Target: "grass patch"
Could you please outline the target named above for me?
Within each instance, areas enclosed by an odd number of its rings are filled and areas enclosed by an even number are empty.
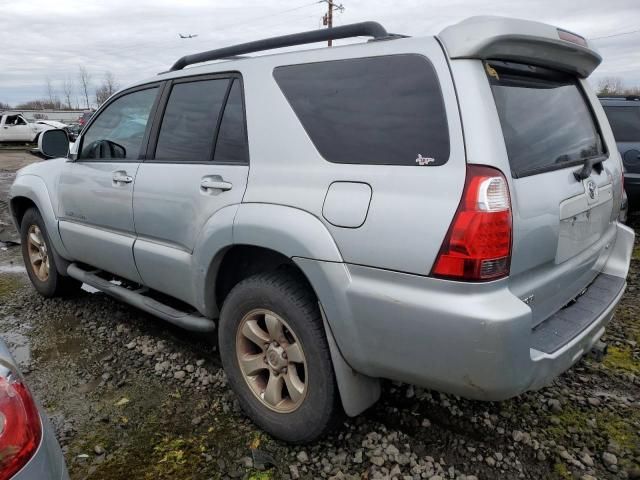
[[[0,275],[0,299],[5,299],[16,291],[23,286],[23,282],[16,276],[12,275]]]
[[[588,432],[591,430],[586,421],[591,417],[586,413],[573,407],[565,407],[561,412],[555,415],[560,421],[557,425],[551,425],[545,429],[547,433],[553,440],[560,441],[568,434],[569,428],[574,429],[578,432]]]
[[[598,426],[606,432],[607,436],[622,448],[637,451],[640,447],[640,416],[640,412],[628,410],[623,416],[619,416],[609,413],[601,413],[596,416]]]
[[[570,472],[564,463],[556,463],[553,468],[554,472],[557,476],[557,478],[566,479],[566,480],[570,480],[573,478]]]
[[[636,374],[640,374],[640,361],[634,359],[630,348],[624,347],[608,346],[607,353],[603,361],[604,366],[612,370],[626,372]]]
[[[254,472],[249,475],[248,480],[271,480],[274,478],[271,471],[267,471],[259,472]]]

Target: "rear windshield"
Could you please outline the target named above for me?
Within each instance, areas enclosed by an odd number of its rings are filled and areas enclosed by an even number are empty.
[[[602,142],[586,99],[578,82],[574,77],[537,67],[501,62],[486,66],[501,124],[513,177],[517,178],[569,166],[604,154]]]
[[[616,141],[623,142],[640,142],[640,105],[635,107],[605,106],[604,108],[613,131]]]

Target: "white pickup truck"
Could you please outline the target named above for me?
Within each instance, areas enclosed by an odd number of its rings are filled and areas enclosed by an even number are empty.
[[[52,122],[53,124],[44,123],[44,121],[35,123],[28,122],[22,114],[6,112],[0,115],[0,142],[34,142],[39,134],[43,131],[61,127],[54,125],[59,122]]]

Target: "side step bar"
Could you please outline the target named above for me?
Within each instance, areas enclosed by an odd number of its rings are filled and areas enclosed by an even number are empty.
[[[74,263],[67,268],[67,273],[70,277],[87,284],[115,298],[182,328],[192,331],[205,333],[214,331],[216,326],[214,321],[198,314],[192,314],[175,309],[156,300],[144,295],[140,290],[134,291],[114,284],[106,280],[101,278],[91,271],[84,270]]]

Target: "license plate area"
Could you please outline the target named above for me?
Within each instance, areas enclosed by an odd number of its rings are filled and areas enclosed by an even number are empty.
[[[606,231],[611,219],[613,204],[612,188],[610,184],[600,188],[595,199],[591,199],[586,192],[563,201],[560,205],[560,222],[558,236],[558,245],[555,260],[556,265],[561,263],[584,251],[599,240]]]

